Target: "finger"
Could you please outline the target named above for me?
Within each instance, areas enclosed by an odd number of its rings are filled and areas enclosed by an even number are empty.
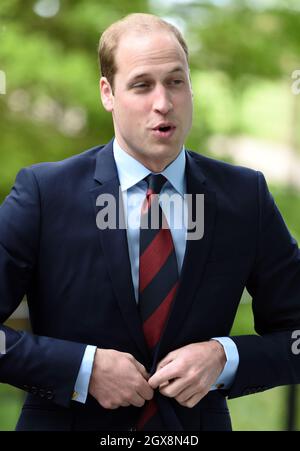
[[[173,361],[162,368],[156,371],[148,381],[149,385],[154,389],[158,387],[159,385],[169,381],[170,379],[174,379],[177,375],[176,371],[176,367],[173,365]]]
[[[159,390],[160,390],[169,385],[169,381],[167,381],[159,385]]]
[[[173,353],[169,353],[167,356],[158,363],[156,370],[157,371],[165,366],[174,360],[174,358],[172,354]]]
[[[200,394],[196,387],[191,385],[191,386],[188,387],[184,389],[175,396],[176,400],[180,403],[182,403],[186,402],[195,395],[198,394]]]
[[[141,407],[144,406],[145,402],[145,399],[137,393],[134,393],[131,398],[130,400],[130,404],[137,407]]]
[[[168,385],[162,388],[160,388],[160,393],[168,397],[175,397],[177,396],[186,389],[190,387],[189,386],[186,381],[182,378],[177,378],[172,381],[171,382],[170,380]],[[191,395],[195,393],[193,392],[192,391]]]
[[[141,363],[136,360],[135,359],[134,363],[136,367],[143,377],[144,379],[148,380],[150,376],[146,369]]]
[[[131,406],[130,405],[130,403],[125,401],[123,401],[120,405],[120,406],[125,407]]]
[[[201,393],[199,393],[195,394],[187,400],[180,404],[186,407],[192,408],[193,407],[207,394],[204,392]]]
[[[193,408],[199,401],[205,397],[208,392],[209,391],[202,391],[195,394],[185,401],[183,402],[178,402],[185,407]]]
[[[150,400],[152,399],[154,395],[154,391],[145,379],[141,378],[140,384],[138,390],[137,388],[137,393],[145,400]]]

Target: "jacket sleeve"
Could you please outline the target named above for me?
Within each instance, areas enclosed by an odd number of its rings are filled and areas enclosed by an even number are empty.
[[[295,337],[300,335],[300,253],[297,243],[290,234],[279,211],[276,206],[262,174],[257,172],[258,190],[258,219],[253,218],[253,226],[257,228],[257,239],[256,260],[247,283],[247,289],[252,297],[252,306],[255,330],[258,335],[239,336],[231,337],[237,346],[239,354],[239,365],[234,382],[227,395],[231,398],[258,392],[277,386],[300,383],[300,352],[298,355]]]
[[[39,245],[41,214],[40,195],[38,186],[32,169],[27,168],[20,171],[11,192],[0,207],[0,324],[1,338],[5,337],[5,353],[0,354],[0,382],[7,383],[36,394],[55,403],[65,406],[69,406],[82,359],[86,346],[85,344],[41,336],[36,336],[24,331],[16,331],[4,325],[4,323],[18,306],[29,289],[34,277],[37,264]]]

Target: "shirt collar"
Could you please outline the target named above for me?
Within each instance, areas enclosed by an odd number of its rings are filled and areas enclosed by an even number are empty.
[[[122,149],[115,138],[113,144],[113,152],[121,188],[122,191],[125,191],[137,184],[152,172],[138,161]],[[185,170],[186,158],[184,145],[179,154],[174,161],[167,166],[161,174],[165,176],[169,182],[175,189],[179,193],[183,196],[185,193]]]

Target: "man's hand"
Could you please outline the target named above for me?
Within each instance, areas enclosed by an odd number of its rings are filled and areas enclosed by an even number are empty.
[[[149,377],[144,366],[140,363],[129,353],[125,353],[110,349],[97,349],[96,351],[92,373],[90,380],[89,392],[99,403],[103,407],[107,409],[115,409],[119,407],[133,405],[137,407],[142,407],[146,400],[152,399],[154,393],[147,381]]]
[[[186,407],[194,407],[209,391],[212,385],[216,380],[224,368],[226,361],[226,356],[222,345],[215,340],[204,342],[191,344],[170,352],[158,365],[155,373],[148,381],[149,385],[154,389],[159,387],[160,393],[168,397],[174,398],[182,405]]]

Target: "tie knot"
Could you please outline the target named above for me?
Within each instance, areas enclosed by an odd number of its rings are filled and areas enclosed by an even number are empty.
[[[159,194],[164,184],[166,183],[167,179],[161,174],[154,174],[150,173],[145,179],[148,184],[148,189],[149,189],[155,194]]]

